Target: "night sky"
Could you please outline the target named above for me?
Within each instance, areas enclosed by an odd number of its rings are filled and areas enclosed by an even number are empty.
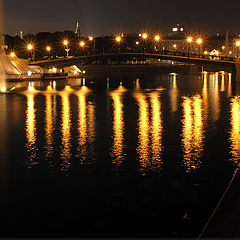
[[[92,34],[95,36],[120,32],[135,33],[150,26],[154,30],[159,28],[159,32],[167,30],[177,23],[182,23],[189,33],[196,29],[202,32],[219,31],[224,33],[225,29],[240,32],[240,0],[203,0],[199,1],[187,0],[168,0],[164,1],[160,0],[74,0],[4,0],[5,30],[6,33],[13,35],[22,27],[25,33],[34,33],[42,31],[48,31],[52,32],[66,30],[74,30],[77,19],[79,19],[82,34],[88,35]]]

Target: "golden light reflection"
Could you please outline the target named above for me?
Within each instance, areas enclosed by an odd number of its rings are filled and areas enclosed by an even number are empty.
[[[95,112],[95,108],[94,103],[90,102],[88,105],[88,141],[90,144],[95,142],[96,130],[96,123]]]
[[[151,165],[149,157],[150,150],[149,145],[150,142],[149,139],[150,126],[149,119],[149,109],[148,102],[145,95],[143,93],[139,92],[135,92],[134,95],[139,107],[139,118],[138,122],[139,134],[138,139],[139,145],[137,149],[138,154],[139,156],[141,169],[139,170],[145,170],[150,169]]]
[[[232,99],[231,108],[231,133],[230,137],[231,145],[232,162],[236,164],[239,168],[240,164],[240,161],[239,163],[240,157],[240,97],[238,96],[237,96]]]
[[[221,82],[221,90],[219,91],[224,92],[225,90],[225,73],[222,73],[221,76],[222,77]]]
[[[121,166],[124,160],[124,151],[123,153],[124,147],[124,120],[123,107],[122,96],[125,91],[126,93],[126,89],[122,86],[120,86],[117,90],[113,91],[110,95],[112,97],[113,103],[113,110],[114,108],[113,114],[114,118],[113,125],[113,144],[112,155],[114,158],[113,164],[118,167]]]
[[[227,95],[229,99],[232,95],[232,73],[229,73],[228,76],[228,94]]]
[[[162,160],[161,156],[162,150],[162,130],[163,132],[162,120],[161,105],[159,97],[159,93],[155,92],[151,92],[153,93],[150,93],[151,106],[152,110],[152,127],[151,131],[152,139],[152,165],[154,169],[155,170],[159,171],[162,164]]]
[[[87,145],[87,134],[88,136],[87,129],[87,105],[86,100],[88,92],[89,94],[89,90],[87,87],[83,86],[80,90],[76,92],[76,94],[78,98],[78,130],[79,134],[78,145],[78,150],[79,156],[81,159],[81,163],[83,163],[86,161]]]
[[[45,97],[46,97],[46,105],[45,114],[45,118],[46,126],[45,124],[46,140],[47,144],[46,149],[46,154],[47,158],[50,158],[52,156],[53,150],[53,112],[52,99],[52,95],[47,94]]]
[[[208,77],[206,72],[204,72],[203,87],[202,93],[203,99],[203,104],[204,118],[205,122],[208,118],[208,107],[209,109],[208,102]]]
[[[177,80],[177,76],[178,75],[174,74],[172,76],[172,88],[170,92],[171,100],[172,112],[177,112],[178,106],[178,93]]]
[[[36,141],[36,112],[34,99],[35,95],[31,93],[27,94],[27,101],[26,120],[26,129],[27,147],[28,153],[30,154],[29,161],[29,167],[32,167],[36,162],[35,163],[36,153],[35,145]]]
[[[183,131],[182,140],[184,155],[184,164],[188,173],[199,168],[201,163],[200,157],[203,150],[203,137],[204,139],[203,131],[203,117],[202,100],[198,94],[192,98],[186,97],[183,98],[183,110],[184,114],[183,125]]]
[[[69,92],[69,88],[67,87],[66,86],[65,90],[60,93],[60,94],[62,101],[62,123],[61,127],[62,137],[62,144],[61,159],[64,160],[62,164],[62,169],[63,171],[67,171],[70,166],[70,162],[69,161],[71,157],[71,114],[70,107]]]

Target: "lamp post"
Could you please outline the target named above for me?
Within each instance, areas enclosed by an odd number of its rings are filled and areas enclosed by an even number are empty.
[[[192,37],[188,37],[187,39],[188,47],[188,58],[190,58],[190,54],[191,44],[193,40],[193,38]]]
[[[86,44],[84,41],[80,41],[79,45],[83,51],[84,54],[84,48]]]
[[[47,51],[49,55],[49,60],[51,57],[51,48],[52,47],[48,46],[46,47],[46,51]]]
[[[239,50],[240,44],[240,40],[238,40],[238,42],[237,40],[235,44],[237,48],[237,59],[239,56]]]
[[[142,35],[141,33],[141,36],[144,42],[144,47],[143,52],[146,53],[146,49],[147,51],[146,46],[146,41],[148,37],[148,34],[147,33],[143,33]]]
[[[69,41],[68,40],[64,40],[63,42],[64,48],[65,46],[65,50],[67,53],[67,58],[69,58],[69,52],[70,50],[69,45]]]
[[[121,52],[120,45],[121,47],[122,37],[121,36],[117,36],[115,39],[116,42],[119,46],[119,52]]]
[[[27,49],[28,51],[31,55],[31,59],[34,60],[33,51],[34,49],[33,44],[29,43],[27,46]]]
[[[199,47],[199,59],[201,55],[201,48],[203,43],[203,39],[202,38],[198,38],[197,41],[197,43]]]
[[[155,42],[157,46],[157,48],[156,46],[157,50],[158,52],[159,45],[161,38],[159,35],[156,35],[154,38]]]
[[[95,38],[91,36],[89,38],[90,43],[91,42],[93,42],[93,52],[95,55],[96,49],[96,45]]]

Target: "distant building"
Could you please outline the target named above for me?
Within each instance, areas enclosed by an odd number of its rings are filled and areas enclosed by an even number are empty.
[[[171,29],[169,33],[165,36],[161,42],[162,46],[162,50],[173,51],[185,51],[186,49],[186,38],[184,28],[182,25],[178,24],[172,28]]]

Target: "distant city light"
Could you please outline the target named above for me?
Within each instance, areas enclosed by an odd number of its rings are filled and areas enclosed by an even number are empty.
[[[47,46],[46,49],[49,53],[51,51],[51,47],[49,46]]]
[[[222,50],[225,50],[226,47],[224,46],[222,46]]]
[[[139,42],[137,40],[136,45],[139,45]]]
[[[177,32],[178,30],[178,28],[173,28],[172,30],[173,32]]]
[[[173,44],[173,48],[175,48],[176,50],[177,46],[176,44],[175,44]]]

